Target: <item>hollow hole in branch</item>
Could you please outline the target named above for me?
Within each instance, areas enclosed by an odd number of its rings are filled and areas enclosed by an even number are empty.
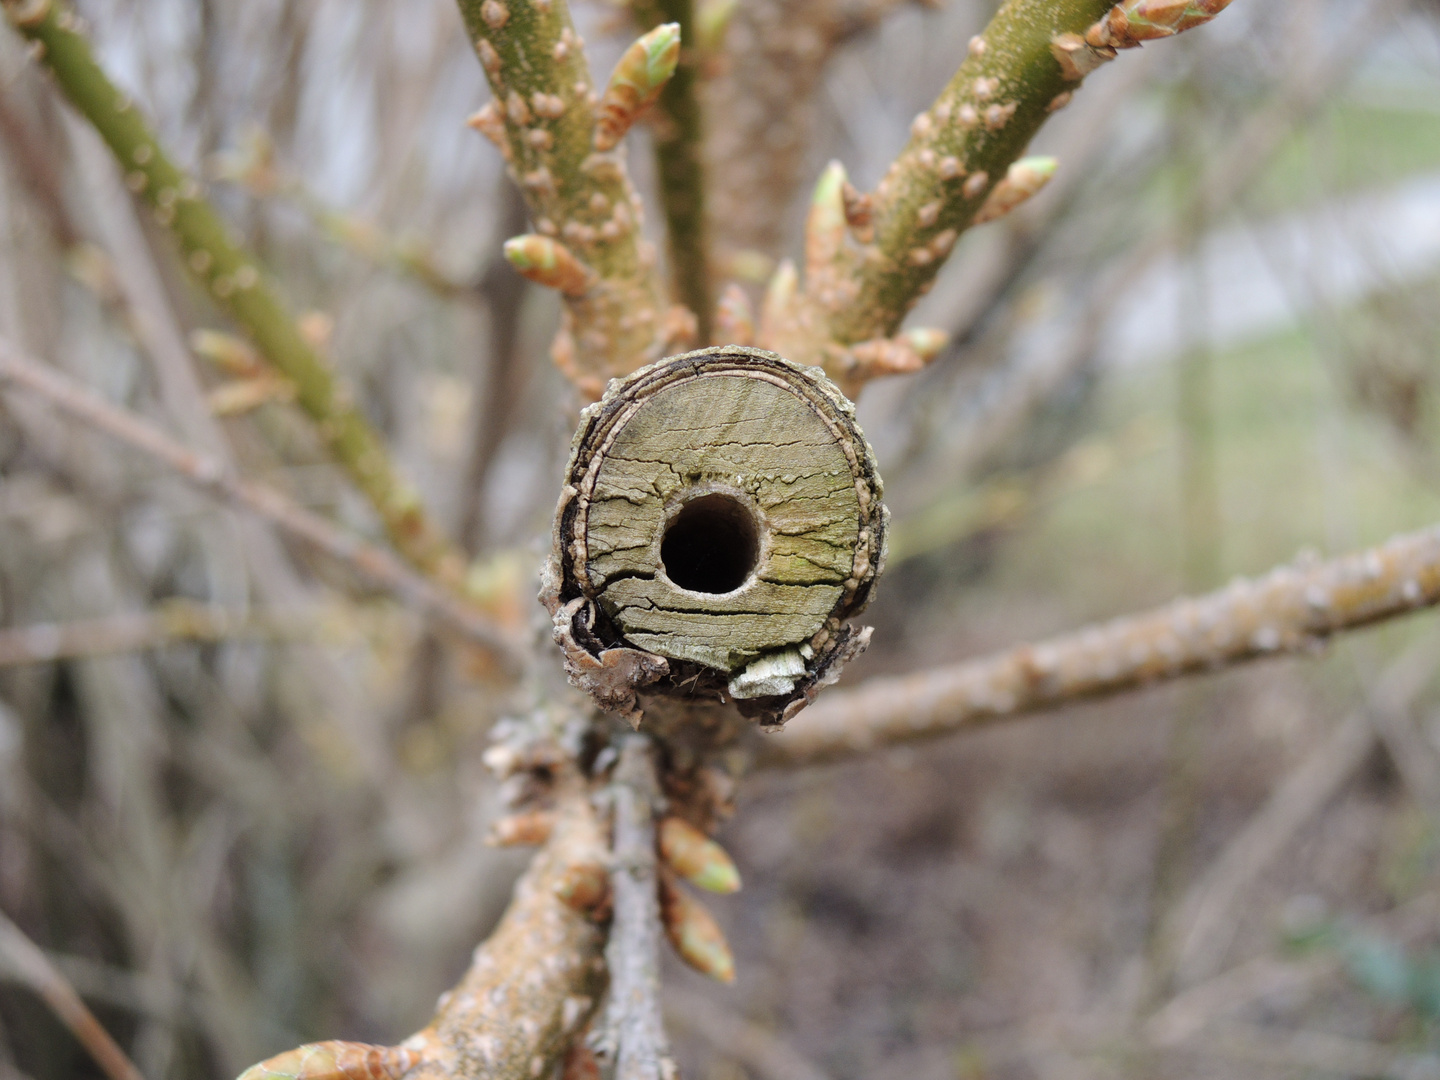
[[[677,587],[691,591],[712,594],[728,593],[740,587],[757,566],[760,547],[758,525],[749,509],[734,497],[712,492],[690,501],[670,520],[661,543],[660,558],[666,574]]]

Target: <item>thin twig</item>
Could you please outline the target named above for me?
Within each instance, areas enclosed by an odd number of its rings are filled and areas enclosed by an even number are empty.
[[[559,367],[584,391],[598,398],[606,380],[658,359],[667,343],[660,281],[652,252],[641,240],[639,201],[618,154],[596,145],[596,112],[591,99],[592,77],[565,0],[531,4],[490,0],[457,0],[494,97],[471,121],[499,147],[523,193],[537,233],[594,274],[593,281],[565,293],[566,321],[552,352]]]
[[[483,298],[488,326],[487,354],[474,376],[467,460],[455,526],[462,547],[473,557],[482,545],[482,504],[485,482],[499,446],[516,420],[527,367],[519,346],[520,315],[528,287],[526,279],[517,274],[498,250],[505,239],[524,230],[526,211],[524,201],[512,184],[500,194],[493,248],[495,253],[483,271],[476,291]]]
[[[653,111],[652,133],[659,185],[659,200],[666,220],[670,275],[674,296],[696,316],[699,342],[709,345],[713,303],[707,211],[707,183],[703,153],[705,126],[700,94],[702,57],[697,41],[697,21],[694,0],[639,0],[631,6],[642,31],[672,21],[680,26],[682,47],[676,70],[662,90]]]
[[[1214,1026],[1193,1049],[1200,1054],[1251,1064],[1340,1076],[1363,1076],[1386,1080],[1437,1080],[1440,1076],[1440,1056],[1313,1030],[1281,1031],[1255,1024],[1225,1023]]]
[[[1105,328],[1118,309],[1145,291],[1145,275],[1157,261],[1185,242],[1184,230],[1170,226],[1152,231],[1115,269],[1093,284],[1079,306],[1083,313],[1062,337],[1061,347],[1043,351],[1032,360],[1012,365],[1007,384],[977,418],[965,425],[952,450],[938,458],[925,474],[909,481],[919,489],[945,487],[954,476],[969,473],[1001,444],[1053,393],[1094,358]],[[1351,75],[1364,47],[1403,0],[1371,0],[1334,35],[1332,47],[1310,62],[1301,55],[1270,102],[1250,114],[1232,142],[1220,150],[1193,187],[1186,213],[1176,216],[1177,221],[1213,220],[1231,206],[1289,136]],[[1004,329],[975,313],[955,325],[951,349],[982,347],[983,336],[998,334]],[[1022,266],[1016,263],[999,276],[1017,281]]]
[[[524,656],[502,628],[470,608],[386,550],[360,540],[269,487],[235,478],[214,458],[186,448],[135,415],[110,405],[85,387],[52,369],[19,353],[8,342],[0,341],[0,386],[7,384],[30,391],[91,427],[155,458],[201,489],[260,516],[347,565],[416,608],[491,651],[515,670],[524,667]]]
[[[213,643],[230,640],[280,640],[315,637],[320,631],[314,608],[239,610],[173,599],[150,611],[57,623],[39,623],[11,629],[0,629],[0,668],[12,666],[152,649],[179,642]]]
[[[612,785],[614,812],[613,866],[611,876],[614,913],[606,957],[611,976],[610,998],[597,1039],[597,1053],[612,1070],[614,1080],[672,1080],[676,1073],[663,1026],[660,1004],[659,969],[661,926],[656,861],[655,807],[660,795],[649,737],[628,734],[623,739]]]
[[[397,550],[414,566],[456,587],[463,580],[464,560],[428,517],[414,488],[400,477],[381,437],[323,359],[308,342],[253,254],[234,241],[227,225],[204,196],[200,185],[174,163],[128,95],[114,85],[96,61],[79,19],[63,0],[42,0],[38,3],[2,0],[8,20],[34,47],[33,52],[76,108],[105,140],[125,175],[126,185],[149,204],[158,223],[170,231],[180,246],[187,272],[246,329],[268,362],[295,385],[298,405],[313,419],[328,448],[372,504]]]
[[[121,1048],[101,1025],[70,984],[34,942],[4,914],[0,912],[0,961],[42,998],[56,1016],[84,1047],[110,1080],[144,1080],[142,1074]]]
[[[829,695],[764,745],[763,760],[771,764],[795,764],[851,755],[883,745],[947,733],[988,720],[1007,718],[1070,701],[1110,694],[1204,670],[1215,669],[1262,657],[1313,649],[1329,636],[1440,603],[1440,526],[1392,538],[1377,547],[1323,562],[1310,557],[1278,568],[1257,579],[1238,579],[1223,589],[1030,645],[1024,644],[984,658],[895,677],[873,679],[853,690]]]
[[[1382,716],[1401,716],[1432,675],[1440,652],[1440,640],[1432,633],[1408,649],[1378,676],[1365,704],[1343,720],[1323,743],[1283,781],[1263,807],[1229,843],[1177,909],[1168,938],[1175,942],[1175,970],[1182,983],[1191,983],[1215,974],[1235,930],[1235,909],[1249,884],[1266,868],[1272,865],[1298,830],[1318,813],[1365,759],[1376,743],[1377,729],[1383,730]]]

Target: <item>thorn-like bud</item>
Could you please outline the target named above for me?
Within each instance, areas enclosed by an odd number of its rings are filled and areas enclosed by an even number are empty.
[[[249,343],[234,335],[219,331],[201,329],[193,332],[189,339],[190,347],[197,355],[210,362],[227,374],[242,378],[255,378],[268,371],[268,367],[257,352]]]
[[[328,1041],[306,1045],[278,1055],[251,1067],[241,1074],[238,1080],[373,1080],[396,1080],[420,1062],[420,1054],[410,1049],[340,1041]]]
[[[761,340],[769,340],[775,330],[788,319],[792,310],[798,285],[798,275],[794,262],[788,258],[782,260],[771,277],[762,302],[761,319]]]
[[[508,815],[494,822],[485,840],[488,846],[538,846],[547,842],[553,829],[555,819],[553,812],[538,810]]]
[[[1050,157],[1025,157],[1011,164],[1005,177],[993,188],[973,219],[972,224],[977,225],[992,221],[1004,216],[1026,201],[1041,190],[1053,176],[1058,165],[1057,159]]]
[[[643,111],[654,102],[676,69],[680,50],[680,28],[678,23],[665,23],[646,33],[625,51],[612,74],[599,104],[594,142],[595,149],[602,152],[613,149]]]
[[[932,362],[949,343],[950,334],[943,329],[926,327],[907,329],[899,335],[915,352],[926,365]]]
[[[503,248],[506,257],[520,274],[530,280],[572,296],[582,295],[590,286],[594,277],[593,272],[576,258],[566,246],[551,238],[536,234],[526,234],[506,241]]]
[[[1126,0],[1115,6],[1103,17],[1089,28],[1084,37],[1086,44],[1096,49],[1120,49],[1138,47],[1143,41],[1172,36],[1208,22],[1229,4],[1230,0]]]
[[[667,937],[681,958],[697,970],[725,983],[733,983],[735,975],[733,955],[723,933],[708,910],[674,883],[668,874],[661,873],[660,878],[661,913]]]
[[[923,369],[925,365],[936,357],[949,339],[944,331],[927,328],[919,328],[905,332],[894,338],[874,339],[851,346],[850,352],[855,368],[853,376],[862,380],[887,375],[913,373]]]
[[[604,867],[597,863],[585,862],[566,866],[554,888],[555,895],[562,903],[576,911],[598,917],[609,900],[610,888],[608,875]]]
[[[738,0],[702,0],[696,13],[696,47],[701,53],[710,54],[719,52],[723,45],[725,36],[738,5]]]
[[[207,396],[207,404],[212,414],[221,417],[231,417],[245,414],[267,403],[289,403],[295,399],[297,391],[294,383],[272,372],[267,371],[251,377],[228,381],[212,389]]]
[[[805,258],[807,287],[830,267],[841,251],[847,226],[843,190],[848,183],[844,167],[839,161],[831,161],[819,178],[813,194],[806,225]]]
[[[712,892],[726,894],[738,891],[741,885],[739,873],[732,860],[720,845],[679,817],[671,816],[662,820],[659,827],[659,851],[666,864],[683,879],[698,887]]]
[[[714,331],[716,343],[748,346],[754,344],[755,330],[754,315],[747,295],[741,286],[733,282],[726,285],[717,303]]]

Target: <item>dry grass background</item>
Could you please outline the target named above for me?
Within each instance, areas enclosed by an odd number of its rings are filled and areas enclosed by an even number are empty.
[[[916,320],[952,328],[959,345],[923,376],[872,386],[861,406],[896,512],[898,552],[874,609],[875,646],[848,679],[948,660],[1261,570],[1305,545],[1338,552],[1436,519],[1436,264],[1423,235],[1440,204],[1440,27],[1434,6],[1358,0],[1240,3],[1212,26],[1105,68],[1036,143],[1063,161],[1056,184],[1022,214],[969,235]],[[825,769],[756,775],[725,833],[747,887],[716,910],[737,951],[739,982],[724,990],[673,964],[670,1003],[687,1077],[1440,1076],[1439,698],[1429,676],[1439,643],[1429,615],[1337,645],[1324,657],[1288,660]],[[498,793],[480,761],[488,727],[517,700],[490,668],[438,645],[414,618],[322,559],[277,545],[151,466],[16,395],[0,399],[0,625],[8,630],[141,614],[176,600],[283,615],[232,639],[0,666],[0,907],[55,958],[150,1079],[231,1075],[265,1055],[317,1036],[391,1041],[419,1024],[497,914],[523,858],[482,844]],[[478,554],[511,626],[537,628],[533,574],[577,404],[544,357],[556,305],[493,267],[499,240],[519,229],[496,154],[462,124],[486,90],[448,0],[395,5],[314,0],[93,0],[81,5],[104,60],[273,268],[446,523]],[[165,307],[178,334],[221,325],[126,196],[109,161],[6,34],[0,51],[0,333],[186,438],[197,438],[193,395],[144,319]],[[835,155],[863,188],[874,183],[989,11],[971,0],[850,12],[803,116],[750,153],[794,157],[802,191],[767,188],[775,254],[795,248],[805,185]],[[377,527],[294,415],[270,405],[223,425],[245,470],[363,532]],[[27,989],[0,982],[0,1075],[55,1080],[96,1071]],[[628,41],[623,11],[577,4],[597,71]],[[740,0],[783,21],[803,56],[806,5]],[[1278,288],[1285,302],[1256,321],[1228,301]],[[630,154],[642,186],[650,173],[643,140]],[[1405,246],[1380,227],[1402,207]],[[1313,247],[1265,231],[1282,220]],[[1251,237],[1259,257],[1225,263]]]

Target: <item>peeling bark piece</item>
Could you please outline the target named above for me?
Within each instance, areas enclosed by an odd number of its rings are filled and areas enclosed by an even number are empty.
[[[886,520],[873,453],[854,419],[852,406],[822,374],[762,350],[727,345],[676,356],[612,384],[602,400],[583,414],[556,517],[555,544],[541,597],[552,614],[571,680],[607,709],[637,720],[634,689],[741,700],[742,711],[774,725],[795,702],[804,702],[864,636],[842,631],[842,623],[866,605],[883,562]]]

